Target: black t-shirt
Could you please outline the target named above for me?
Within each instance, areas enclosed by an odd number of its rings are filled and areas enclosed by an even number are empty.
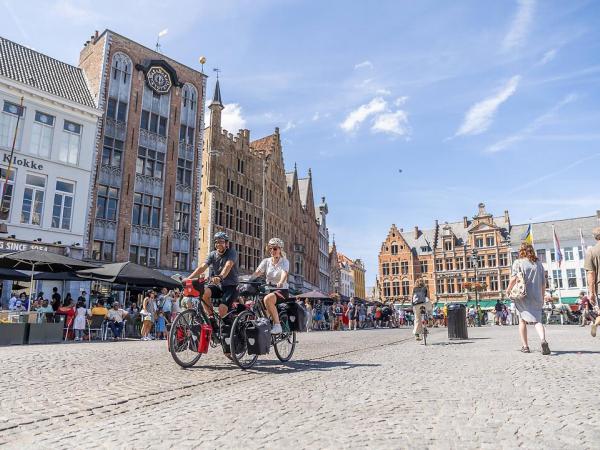
[[[501,312],[503,309],[503,305],[501,303],[497,303],[495,306],[495,310],[498,312]]]
[[[209,273],[210,277],[219,276],[228,260],[234,262],[233,266],[226,277],[222,280],[221,285],[224,286],[236,286],[238,283],[238,255],[234,248],[228,248],[223,254],[219,254],[216,250],[211,252],[207,258],[206,263],[209,267]]]
[[[52,303],[51,305],[54,311],[57,311],[60,306],[61,300],[61,295],[58,293],[54,293],[51,298],[52,298]]]

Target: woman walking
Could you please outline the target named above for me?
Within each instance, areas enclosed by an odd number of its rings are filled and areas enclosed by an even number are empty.
[[[542,355],[549,355],[550,351],[549,346],[546,340],[546,330],[542,323],[542,311],[544,303],[545,285],[545,280],[544,269],[542,265],[538,260],[535,250],[531,244],[522,243],[519,252],[519,258],[514,261],[512,268],[512,276],[509,284],[506,293],[509,298],[513,297],[511,292],[513,288],[517,283],[520,273],[522,273],[525,286],[525,297],[521,299],[514,298],[516,308],[520,315],[519,327],[519,331],[522,343],[521,353],[530,353],[527,335],[527,324],[534,324],[541,341]]]
[[[433,310],[433,307],[428,296],[428,292],[424,279],[420,278],[415,281],[415,287],[413,291],[413,298],[412,302],[414,314],[414,324],[413,333],[416,340],[422,340],[421,336],[423,332],[423,328],[421,308],[424,307],[427,314],[431,314]]]
[[[149,290],[147,295],[143,301],[143,306],[141,312],[142,319],[141,340],[147,341],[152,339],[150,336],[150,332],[153,326],[154,322],[156,318],[156,310],[157,308],[156,303],[155,294],[153,290]]]

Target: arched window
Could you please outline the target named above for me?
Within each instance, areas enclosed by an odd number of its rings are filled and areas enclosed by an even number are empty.
[[[193,147],[195,141],[194,136],[195,136],[197,101],[197,89],[192,85],[186,83],[182,89],[181,102],[181,120],[179,138],[180,142]]]
[[[107,118],[122,122],[126,122],[127,118],[127,113],[129,102],[131,84],[132,62],[128,56],[122,53],[118,52],[113,55],[111,65],[111,73],[109,85],[109,91],[107,105],[107,110],[106,114]],[[122,136],[113,136],[117,138],[122,138]]]
[[[398,254],[398,244],[395,242],[394,241],[391,245],[391,254],[394,255]]]

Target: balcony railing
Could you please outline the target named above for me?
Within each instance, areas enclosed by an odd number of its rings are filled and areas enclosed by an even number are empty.
[[[127,123],[110,118],[107,117],[105,123],[105,135],[111,137],[124,141],[126,136]]]

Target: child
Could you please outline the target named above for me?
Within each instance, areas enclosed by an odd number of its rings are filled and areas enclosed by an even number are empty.
[[[166,339],[166,319],[163,311],[162,308],[158,308],[158,316],[156,322],[156,328],[155,330],[157,335],[157,339]]]
[[[80,300],[77,304],[75,317],[74,321],[75,341],[82,341],[85,328],[86,328],[86,317],[89,311],[85,307],[85,302]]]

